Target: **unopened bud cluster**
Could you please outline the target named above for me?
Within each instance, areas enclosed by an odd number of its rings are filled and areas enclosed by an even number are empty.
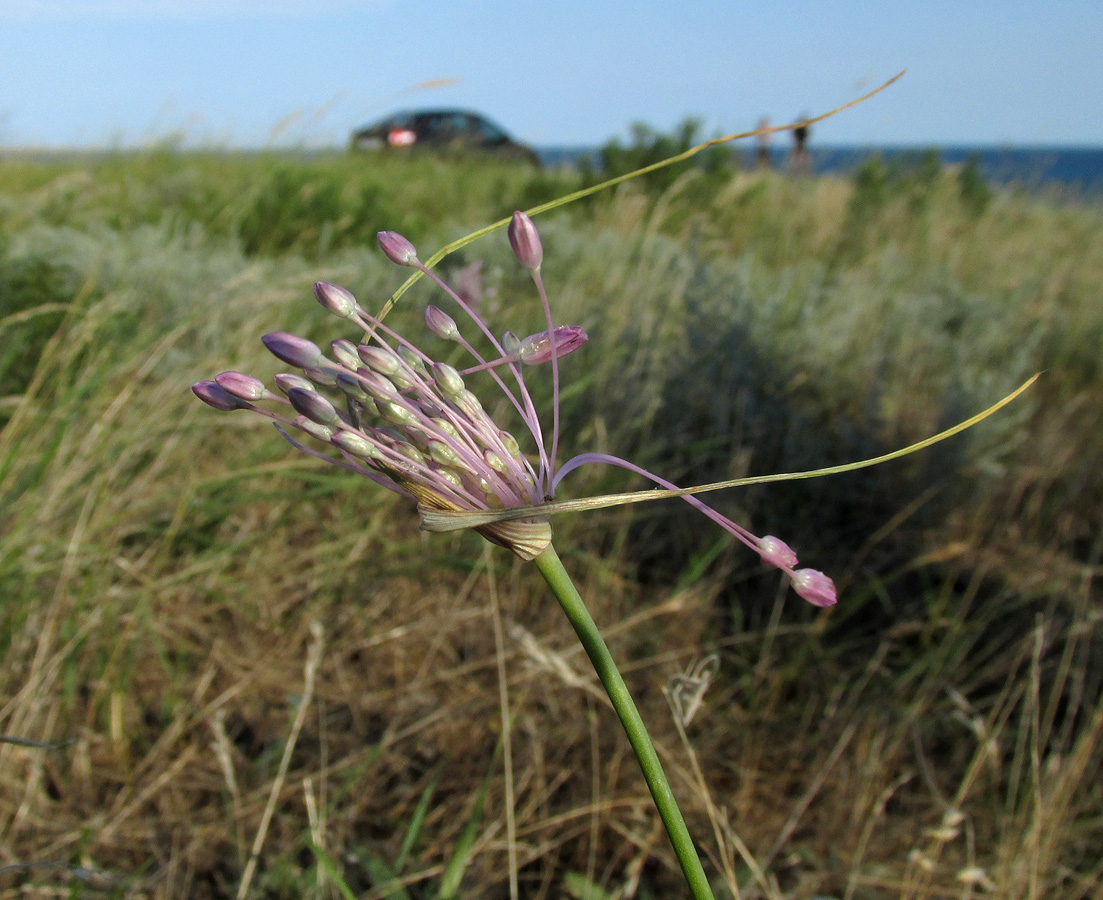
[[[274,376],[279,393],[269,392],[258,378],[232,371],[192,386],[197,397],[219,410],[254,410],[336,448],[347,465],[391,489],[415,498],[419,506],[436,510],[484,510],[538,504],[542,498],[535,472],[512,435],[496,426],[456,368],[435,360],[401,337],[384,338],[380,324],[364,313],[347,290],[319,281],[313,291],[321,305],[343,318],[357,314],[369,320],[371,339],[358,345],[346,340],[333,340],[329,356],[306,338],[282,332],[267,334],[261,340],[272,354],[298,371]],[[547,546],[552,532],[546,521],[522,520],[485,526],[479,529],[489,539],[508,546],[524,558],[532,558]],[[455,323],[442,311],[430,306],[426,319],[432,333],[449,340],[458,333]],[[405,258],[404,246],[391,240],[396,257]],[[540,355],[542,349],[530,340],[527,355]]]
[[[558,467],[559,360],[588,341],[581,326],[555,326],[540,273],[544,253],[534,223],[520,211],[510,220],[508,238],[519,263],[530,271],[544,309],[546,330],[522,339],[508,331],[498,341],[472,306],[419,260],[413,244],[393,231],[378,234],[380,249],[394,264],[419,270],[442,287],[494,350],[489,358],[466,340],[455,320],[435,305],[426,307],[425,326],[436,338],[462,347],[475,364],[462,371],[434,359],[364,310],[348,290],[322,281],[313,285],[316,298],[327,311],[364,329],[363,341],[334,340],[328,355],[308,339],[277,331],[261,338],[270,352],[296,370],[275,375],[276,392],[270,392],[259,379],[233,371],[193,385],[194,394],[216,410],[252,410],[319,440],[340,455],[340,459],[295,443],[302,450],[367,476],[384,487],[416,499],[426,530],[449,530],[446,513],[464,513],[475,531],[526,559],[534,559],[550,545],[551,529],[541,507],[554,498],[558,482],[571,471],[587,464],[611,464],[633,471],[670,490],[678,486],[624,459],[602,453],[582,453]],[[772,565],[785,572],[797,594],[816,606],[830,606],[837,600],[833,580],[818,570],[799,568],[796,553],[778,537],[757,537],[690,494],[685,499]],[[487,371],[520,417],[537,450],[532,464],[511,434],[497,427],[467,383],[468,376]],[[525,383],[524,368],[551,363],[553,410],[550,446]],[[515,510],[501,522],[493,512]]]

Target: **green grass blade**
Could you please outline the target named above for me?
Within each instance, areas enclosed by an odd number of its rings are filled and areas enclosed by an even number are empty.
[[[346,900],[356,900],[356,896],[346,882],[336,864],[323,849],[315,845],[311,840],[310,848],[319,866],[345,899]]]
[[[498,760],[499,752],[495,752],[491,770],[485,779],[477,797],[471,815],[462,832],[457,846],[450,859],[443,875],[438,893],[438,900],[450,900],[457,896],[462,878],[471,859],[473,847],[477,837],[484,804]]]
[[[563,888],[568,895],[575,900],[611,900],[612,895],[607,891],[582,874],[574,872],[569,872],[564,875]]]
[[[396,874],[400,874],[420,833],[430,805],[431,800],[440,776],[439,766],[421,796],[405,832],[399,852],[394,863],[394,870]]]
[[[367,871],[375,888],[387,891],[384,895],[389,900],[411,900],[410,895],[402,884],[397,872],[389,866],[379,857],[373,854],[365,853],[360,860]]]

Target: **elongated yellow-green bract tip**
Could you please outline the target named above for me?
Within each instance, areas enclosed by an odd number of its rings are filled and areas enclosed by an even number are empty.
[[[765,134],[789,130],[796,128],[796,123],[714,137],[677,154],[629,173],[621,175],[533,207],[525,212],[527,216],[533,216],[570,203],[648,173],[677,163],[716,145]],[[446,256],[468,244],[500,228],[508,226],[514,219],[509,217],[490,224],[442,247],[426,261],[425,266],[431,269]],[[816,124],[864,102],[890,87],[906,73],[906,68],[867,93],[827,112],[804,120],[805,125]],[[425,274],[422,270],[412,274],[392,295],[376,316],[382,322],[398,300]]]
[[[545,516],[700,494],[740,486],[815,478],[867,468],[912,454],[956,435],[974,426],[1014,401],[1034,384],[1042,374],[1037,373],[1012,392],[988,408],[968,419],[935,435],[896,451],[876,457],[836,466],[801,472],[754,476],[675,490],[660,489],[614,494],[577,500],[558,501],[540,505],[474,512],[442,511],[422,512],[421,525],[424,530],[438,532],[452,531],[481,526],[491,523],[536,516]]]

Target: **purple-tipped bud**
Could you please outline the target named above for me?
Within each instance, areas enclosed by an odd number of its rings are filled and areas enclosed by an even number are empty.
[[[465,390],[465,384],[463,379],[455,368],[445,363],[436,362],[432,367],[432,374],[437,385],[446,397],[453,398]]]
[[[502,335],[501,343],[504,350],[508,356],[513,357],[518,356],[521,348],[521,341],[512,331],[507,331]]]
[[[522,362],[528,365],[539,365],[551,361],[553,353],[553,344],[546,331],[526,337],[521,343],[518,353]],[[567,325],[554,327],[554,356],[561,358],[577,349],[587,342],[588,336],[581,326]]]
[[[463,480],[454,472],[446,468],[437,468],[434,473],[436,478],[446,481],[455,488],[460,489],[464,488]]]
[[[827,607],[835,605],[837,598],[835,585],[831,579],[823,573],[809,568],[804,568],[794,572],[791,581],[793,588],[799,596],[818,607]]]
[[[434,305],[428,305],[425,311],[425,323],[431,332],[442,339],[453,341],[459,337],[459,330],[454,320],[447,314]]]
[[[215,379],[219,386],[234,396],[244,400],[263,400],[272,396],[259,379],[239,372],[230,371],[219,374]]]
[[[433,418],[432,421],[438,430],[444,434],[457,441],[461,440],[461,433],[452,423],[445,419],[441,418]]]
[[[308,340],[288,333],[277,332],[264,335],[262,341],[268,350],[279,359],[299,368],[317,368],[325,365],[326,360],[317,346]]]
[[[442,465],[460,469],[464,463],[452,447],[442,441],[430,440],[428,444],[428,451],[432,460]]]
[[[239,409],[251,409],[252,405],[234,395],[214,381],[207,380],[192,385],[193,392],[200,400],[218,410],[227,411]]]
[[[331,437],[331,443],[343,450],[357,456],[367,459],[372,459],[381,456],[380,450],[361,434],[347,430],[340,430]]]
[[[522,212],[516,210],[508,227],[508,238],[516,257],[523,267],[532,271],[539,269],[543,258],[543,253],[540,239],[534,224],[529,216]]]
[[[392,231],[382,231],[377,234],[378,243],[385,254],[392,262],[402,266],[411,266],[416,264],[417,260],[416,249],[404,236]]]
[[[459,410],[471,419],[476,419],[484,410],[482,405],[477,396],[469,390],[464,389],[454,396],[449,397]]]
[[[295,426],[322,441],[329,442],[333,434],[333,429],[327,426],[315,422],[303,415],[298,415],[294,421]]]
[[[314,384],[310,381],[302,376],[290,373],[280,373],[274,376],[274,380],[281,391],[286,395],[290,390],[295,388],[310,391],[316,390]]]
[[[402,403],[395,401],[384,401],[377,404],[380,415],[388,421],[396,425],[406,427],[419,424],[419,419],[416,413]]]
[[[366,368],[361,367],[357,373],[358,379],[368,394],[378,402],[386,402],[399,393],[397,386],[385,376]]]
[[[302,369],[303,373],[314,385],[328,387],[335,387],[337,383],[337,379],[338,371],[327,366],[325,367],[309,367]]]
[[[328,400],[315,391],[292,388],[287,394],[289,400],[294,408],[309,420],[325,426],[337,426],[342,424],[342,420],[333,406]]]
[[[337,380],[337,387],[349,397],[358,401],[362,401],[370,397],[364,390],[357,378],[347,373],[339,373]]]
[[[345,339],[338,339],[331,342],[331,350],[335,359],[343,365],[353,370],[359,367],[360,363],[356,345]]]
[[[758,540],[759,551],[764,561],[779,568],[792,569],[798,562],[797,554],[784,542],[775,536],[766,536]]]
[[[417,351],[410,346],[405,344],[400,344],[397,348],[398,355],[410,370],[423,380],[428,380],[430,376],[424,361]]]
[[[369,368],[378,373],[390,376],[402,370],[401,360],[393,353],[383,348],[366,345],[360,345],[357,349],[359,357]]]
[[[342,318],[349,318],[359,312],[360,308],[353,295],[346,289],[337,285],[324,282],[316,282],[313,286],[313,291],[318,302],[329,311]]]
[[[500,430],[498,433],[499,438],[509,454],[515,458],[520,458],[520,448],[516,439],[508,431]]]
[[[423,454],[417,448],[410,444],[401,442],[395,444],[394,449],[403,456],[414,463],[419,466],[426,466],[426,460]]]

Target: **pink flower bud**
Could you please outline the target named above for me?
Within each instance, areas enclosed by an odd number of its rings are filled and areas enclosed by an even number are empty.
[[[357,349],[360,359],[370,368],[374,371],[384,375],[391,376],[402,370],[402,361],[393,353],[383,348],[369,345],[360,345]]]
[[[432,364],[432,375],[436,383],[446,397],[453,399],[465,390],[465,382],[456,369],[447,364],[437,362]]]
[[[218,385],[234,396],[244,400],[262,400],[270,397],[271,395],[259,379],[239,372],[230,371],[219,374],[215,379]]]
[[[284,332],[277,332],[264,335],[262,341],[268,350],[281,360],[299,368],[312,368],[323,367],[326,361],[319,348],[309,340]]]
[[[827,607],[835,605],[837,598],[835,585],[831,579],[823,573],[809,568],[804,568],[793,573],[791,580],[792,586],[799,596],[818,607]]]
[[[314,390],[315,386],[307,379],[299,375],[288,373],[280,373],[274,376],[275,381],[280,390],[286,394],[290,389],[297,388],[304,390]]]
[[[360,368],[357,373],[358,380],[362,388],[376,401],[380,403],[388,401],[399,394],[399,390],[393,382],[386,376],[367,368]]]
[[[773,536],[766,536],[758,540],[759,551],[764,561],[779,568],[791,569],[797,564],[798,558],[795,552],[784,542]]]
[[[425,322],[430,331],[440,338],[447,340],[456,340],[459,336],[459,330],[454,320],[447,314],[434,305],[428,305],[425,312]]]
[[[357,346],[347,339],[338,339],[331,341],[331,351],[333,356],[338,362],[354,371],[360,366],[360,361],[357,350]]]
[[[346,318],[353,316],[360,308],[351,292],[340,286],[324,282],[316,282],[313,286],[313,291],[318,302],[325,308],[339,317]]]
[[[417,256],[416,249],[406,238],[395,232],[389,231],[382,231],[377,234],[378,243],[385,254],[392,262],[402,266],[411,266],[417,263]]]
[[[343,423],[331,403],[317,392],[293,388],[288,391],[287,396],[295,410],[312,421],[325,426],[338,426]]]
[[[529,216],[522,212],[516,210],[508,227],[508,237],[514,253],[521,265],[527,269],[534,271],[540,268],[543,256],[542,245],[534,224]]]
[[[522,362],[529,365],[539,365],[549,362],[552,358],[552,343],[546,331],[529,336],[521,342],[518,354]],[[555,357],[561,358],[577,349],[587,342],[588,336],[581,326],[566,325],[554,327]]]
[[[200,400],[218,410],[227,411],[239,409],[248,409],[252,408],[251,404],[235,396],[214,381],[203,381],[192,385],[193,392]]]

